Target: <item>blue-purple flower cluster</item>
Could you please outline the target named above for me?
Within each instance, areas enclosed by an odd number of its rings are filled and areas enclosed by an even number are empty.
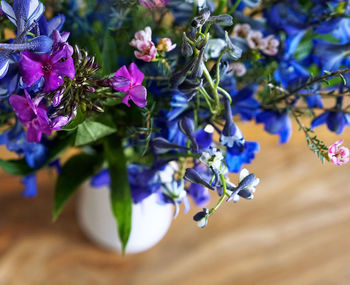
[[[25,176],[26,196],[35,196],[35,171],[47,165],[57,166],[60,173],[56,190],[58,213],[75,189],[66,190],[62,181],[69,181],[69,168],[81,159],[86,159],[91,163],[77,180],[76,187],[92,174],[91,184],[95,187],[109,186],[113,189],[116,169],[126,172],[131,191],[124,191],[123,203],[140,203],[151,195],[157,195],[160,204],[174,204],[176,217],[183,202],[186,212],[189,207],[189,196],[198,207],[205,207],[214,191],[219,195],[218,203],[211,209],[204,208],[193,217],[204,228],[210,215],[225,201],[237,201],[241,198],[252,199],[259,179],[242,166],[253,161],[259,149],[258,141],[247,141],[244,136],[245,124],[237,124],[238,120],[264,124],[265,131],[278,136],[281,144],[288,142],[292,133],[291,117],[295,119],[306,136],[307,144],[323,160],[329,160],[328,147],[312,133],[314,128],[325,123],[330,131],[341,134],[346,125],[350,126],[350,111],[345,98],[349,91],[350,69],[350,6],[347,1],[317,0],[260,1],[256,0],[207,1],[203,0],[129,1],[89,1],[90,5],[81,5],[81,1],[71,0],[63,8],[64,13],[47,20],[44,15],[45,7],[39,0],[14,0],[12,5],[2,0],[0,21],[8,20],[15,35],[0,45],[0,123],[4,130],[0,136],[0,143],[22,157],[14,163],[22,168],[12,172]],[[60,152],[71,146],[79,147],[82,153],[72,158],[61,168],[59,164]],[[312,117],[309,128],[301,120],[303,113]],[[240,173],[237,185],[233,184],[231,173]],[[331,160],[337,161],[338,149],[334,147]],[[119,154],[118,160],[110,158],[111,154]],[[8,166],[5,161],[0,161],[3,166]]]

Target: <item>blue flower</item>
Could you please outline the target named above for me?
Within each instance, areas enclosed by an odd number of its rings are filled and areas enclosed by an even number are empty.
[[[279,3],[270,7],[270,9],[266,10],[264,14],[267,20],[268,27],[273,29],[277,31],[284,30],[286,31],[288,35],[294,35],[301,31],[307,29],[307,17],[303,14],[298,11],[300,7],[296,1],[287,1],[290,3]]]
[[[291,126],[291,120],[286,110],[281,113],[274,111],[268,110],[262,112],[257,115],[256,120],[257,123],[264,123],[264,130],[270,133],[271,134],[278,134],[280,137],[280,142],[278,143],[282,144],[288,142],[291,136],[292,129]]]
[[[147,166],[140,164],[136,163],[132,163],[128,165],[128,177],[132,199],[134,203],[138,203],[159,190],[161,184],[157,175],[157,170]],[[93,177],[90,184],[94,187],[110,186],[110,175],[108,169],[104,169]]]
[[[274,77],[276,81],[281,83],[283,87],[290,89],[296,88],[298,86],[306,82],[310,75],[308,71],[299,63],[294,59],[290,58],[291,59],[281,61],[277,69],[274,74]]]
[[[255,157],[255,152],[259,152],[259,145],[257,142],[251,141],[246,141],[244,145],[244,148],[242,152],[242,150],[237,148],[238,147],[227,148],[227,153],[225,159],[227,165],[230,172],[234,172],[236,173],[240,171],[243,164],[248,164],[252,162],[252,161]]]
[[[238,148],[242,148],[244,144],[244,139],[243,135],[241,131],[238,127],[233,121],[233,117],[231,109],[231,106],[228,99],[226,98],[224,99],[225,107],[225,124],[222,132],[220,138],[220,144],[225,145],[229,147],[237,146]]]
[[[209,147],[212,143],[213,139],[213,133],[214,132],[207,130],[213,128],[207,127],[209,128],[202,129],[196,132],[195,137],[197,142],[200,149],[205,149]]]
[[[193,183],[192,183],[188,189],[188,194],[190,195],[197,206],[200,207],[207,205],[211,197],[208,189],[199,184]]]
[[[7,130],[0,135],[0,145],[6,145],[7,149],[11,151],[15,152],[20,155],[24,155],[26,161],[29,166],[34,169],[37,169],[41,167],[45,164],[48,155],[48,151],[47,147],[40,143],[32,143],[27,141],[26,133],[23,129],[22,125],[17,122],[15,126],[11,129]]]
[[[35,20],[38,20],[43,13],[45,9],[44,5],[40,1],[36,0],[14,0],[12,8],[5,0],[1,0],[1,7],[3,11],[7,16],[12,23],[17,26],[19,34],[23,31],[25,26],[27,27],[31,25]]]
[[[250,84],[238,91],[235,89],[231,89],[230,93],[232,100],[232,115],[239,114],[242,121],[249,121],[253,119],[257,115],[260,104],[254,97],[254,95],[257,89],[258,85],[256,84]]]
[[[18,88],[20,76],[19,71],[19,67],[18,62],[12,57],[14,56],[9,56],[8,61],[9,66],[8,67],[6,71],[4,70],[2,74],[5,76],[2,79],[0,74],[0,99],[2,99],[6,98],[12,94],[14,94]],[[0,57],[1,59],[1,54]],[[1,70],[0,73],[1,75]]]
[[[313,54],[314,56],[314,60],[318,63],[322,70],[333,71],[338,70],[341,65],[343,65],[350,48],[350,43],[340,44],[332,43],[321,40],[314,40],[314,50]]]
[[[343,131],[346,125],[350,126],[350,114],[344,113],[340,111],[327,111],[314,118],[311,124],[311,127],[314,128],[323,124],[327,124],[328,129],[333,132],[337,134],[341,134]],[[336,109],[342,110],[341,109],[343,99],[343,97],[338,97],[337,100]]]
[[[37,193],[37,186],[36,175],[34,174],[30,174],[32,175],[25,176],[22,180],[23,185],[24,183],[25,189],[22,194],[23,194],[23,196],[30,198],[35,197]]]

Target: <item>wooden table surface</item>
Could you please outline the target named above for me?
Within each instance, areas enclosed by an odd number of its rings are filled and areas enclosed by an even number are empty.
[[[248,140],[258,139],[261,143],[261,150],[253,164],[247,167],[262,179],[253,201],[241,201],[237,204],[226,204],[211,218],[207,229],[198,229],[192,219],[194,208],[187,215],[181,214],[173,223],[165,238],[151,250],[137,255],[124,256],[98,249],[85,237],[77,225],[74,199],[68,205],[58,222],[51,223],[53,176],[45,170],[39,174],[39,195],[33,199],[22,198],[20,194],[22,187],[18,178],[1,173],[0,208],[0,285],[37,285],[142,284],[162,285],[175,284],[303,284],[350,284],[350,164],[340,167],[329,164],[323,165],[307,148],[302,134],[295,131],[291,143],[281,146],[277,145],[277,137],[265,134],[260,126],[245,123],[241,127]],[[322,127],[319,133],[328,145],[340,137],[329,134]],[[350,132],[348,128],[342,136],[350,147]]]

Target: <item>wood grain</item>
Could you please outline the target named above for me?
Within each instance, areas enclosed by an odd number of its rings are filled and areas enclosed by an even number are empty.
[[[25,199],[20,196],[22,186],[17,178],[1,174],[0,209],[0,285],[35,285],[48,284],[52,285],[127,284],[236,284],[350,284],[350,188],[349,184],[350,166],[337,167],[330,164],[322,165],[306,146],[302,134],[296,132],[289,145],[277,146],[277,137],[265,134],[261,127],[243,123],[241,127],[248,140],[258,139],[261,143],[261,150],[253,164],[247,167],[262,179],[254,200],[224,205],[211,219],[207,229],[198,229],[191,220],[196,208],[186,215],[182,214],[174,221],[166,237],[150,251],[125,257],[96,248],[82,233],[77,225],[74,199],[68,206],[57,223],[52,223],[50,217],[52,204],[53,176],[48,172],[41,172],[39,176],[39,195],[33,199]],[[339,138],[328,134],[325,129],[320,129],[320,134],[329,145]],[[348,128],[342,136],[350,147],[350,132]]]

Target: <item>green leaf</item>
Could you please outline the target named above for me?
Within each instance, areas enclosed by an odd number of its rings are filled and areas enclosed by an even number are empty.
[[[72,157],[65,163],[59,176],[56,183],[54,199],[53,220],[55,221],[58,217],[62,211],[64,207],[68,201],[77,190],[80,185],[86,180],[90,177],[94,175],[100,168],[103,161],[101,156],[82,153]]]
[[[115,144],[119,139],[113,137],[106,141],[105,148],[105,152],[108,163],[111,180],[111,201],[112,211],[117,221],[119,237],[122,245],[122,251],[125,252],[126,246],[130,235],[131,229],[132,207],[132,202],[129,183],[128,178],[127,166],[127,162],[124,154],[122,146]]]
[[[75,140],[75,146],[79,146],[94,142],[101,138],[102,138],[115,132],[116,132],[116,128],[99,122],[93,121],[85,121],[78,126],[76,135]]]
[[[60,129],[66,131],[71,131],[75,129],[86,119],[86,116],[82,111],[80,107],[77,111],[77,115],[75,117],[70,123],[65,126]]]
[[[104,73],[107,74],[114,72],[116,69],[118,61],[118,59],[116,51],[117,44],[115,38],[112,36],[110,31],[105,32],[104,40],[102,54]]]
[[[0,167],[6,172],[12,175],[20,175],[25,176],[30,174],[35,171],[35,170],[30,167],[29,167],[24,158],[23,159],[13,160],[8,160],[8,161],[0,159]]]

